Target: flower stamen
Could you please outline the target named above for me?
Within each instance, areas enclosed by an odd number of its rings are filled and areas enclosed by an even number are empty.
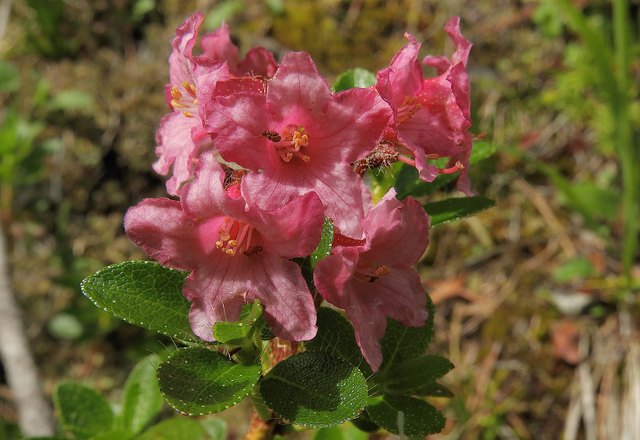
[[[418,98],[414,96],[405,96],[402,102],[398,108],[396,116],[396,120],[397,124],[401,124],[411,119],[415,114],[418,111],[422,108],[422,104],[420,103]]]
[[[368,265],[359,266],[354,276],[357,279],[364,282],[372,283],[377,281],[381,278],[387,276],[391,273],[391,269],[387,265],[383,265],[367,264]]]
[[[194,85],[185,81],[181,84],[184,91],[181,91],[177,86],[173,86],[170,91],[171,99],[170,104],[173,109],[182,112],[185,117],[193,117],[197,113],[198,101],[196,98],[196,89]]]
[[[246,222],[240,221],[227,217],[219,231],[218,239],[216,242],[216,248],[227,255],[232,256],[236,255],[239,252],[245,253],[249,250],[251,242],[253,230],[253,227]]]
[[[301,149],[309,145],[309,138],[305,131],[304,127],[294,127],[287,127],[283,132],[282,136],[275,131],[267,130],[261,132],[261,135],[265,137],[272,142],[276,143],[276,151],[282,161],[288,163],[295,157],[307,163],[310,162],[310,157],[302,152]]]

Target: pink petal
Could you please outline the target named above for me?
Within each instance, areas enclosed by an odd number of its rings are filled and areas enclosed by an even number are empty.
[[[315,193],[310,192],[294,199],[286,205],[278,206],[269,212],[253,208],[246,213],[248,218],[265,239],[265,247],[269,248],[271,252],[287,258],[304,257],[312,253],[319,243],[324,219],[322,202]]]
[[[193,84],[192,69],[192,52],[196,42],[198,30],[204,19],[203,13],[196,13],[187,19],[176,31],[176,35],[172,41],[173,51],[169,58],[170,72],[170,83],[175,86],[182,84],[183,81]]]
[[[160,122],[159,127],[156,133],[156,140],[157,144],[155,152],[159,159],[153,165],[154,170],[161,175],[167,175],[173,164],[177,156],[184,151],[190,151],[193,147],[193,143],[191,137],[191,131],[193,127],[197,127],[197,120],[193,118],[189,118],[178,112],[171,112],[163,117]]]
[[[211,265],[202,266],[188,277],[184,286],[184,293],[194,304],[192,311],[192,326],[204,340],[210,334],[214,323],[222,320],[227,321],[237,319],[241,305],[259,299],[264,307],[265,316],[275,335],[291,340],[299,341],[312,339],[316,333],[316,314],[312,297],[297,264],[273,255],[261,254],[250,257],[229,258],[220,253],[213,252]]]
[[[373,303],[354,301],[346,308],[347,315],[353,325],[357,344],[360,348],[365,359],[370,366],[373,372],[378,371],[383,359],[380,342],[385,332],[387,323],[385,314],[378,308]]]
[[[257,287],[251,290],[249,295],[260,300],[264,307],[265,316],[274,334],[289,340],[298,341],[311,340],[317,333],[316,320],[316,311],[312,296],[301,273],[300,268],[297,264],[282,258],[268,258],[264,257],[261,265],[253,265],[252,279]]]
[[[276,73],[269,83],[267,98],[267,105],[275,120],[298,125],[308,125],[308,122],[325,111],[325,106],[331,99],[331,93],[326,81],[319,73],[309,54],[302,52],[289,52],[284,56]]]
[[[234,199],[228,196],[224,189],[224,182],[225,174],[220,164],[215,158],[213,152],[207,152],[200,157],[195,173],[195,177],[190,184],[185,186],[181,196],[182,205],[186,214],[197,219],[206,219],[214,216],[227,215],[233,217],[244,215],[244,200],[240,199]]]
[[[200,44],[203,50],[204,55],[212,60],[221,61],[226,61],[231,65],[235,66],[238,62],[238,49],[232,42],[230,38],[230,31],[227,23],[223,23],[216,31],[204,35],[201,40]]]
[[[319,261],[314,271],[314,284],[323,298],[332,304],[345,310],[350,302],[349,290],[347,286],[351,278],[355,273],[359,252],[357,249],[349,248],[345,248],[340,250],[337,254],[331,255]]]
[[[196,225],[182,212],[179,202],[163,198],[156,199],[146,199],[129,209],[125,215],[124,222],[125,231],[131,240],[153,258],[162,264],[169,267],[182,270],[192,270],[202,256],[200,244],[194,233]]]
[[[361,257],[376,261],[379,266],[383,264],[396,267],[406,267],[415,265],[424,253],[429,241],[429,219],[423,207],[416,201],[409,197],[402,201],[395,199],[395,191],[391,190],[367,213],[364,222],[365,235],[367,236],[367,252]]]
[[[262,47],[257,47],[249,50],[243,60],[237,65],[237,71],[239,75],[250,75],[261,76],[265,78],[272,78],[279,67],[272,53]]]
[[[409,44],[403,47],[393,58],[389,66],[381,70],[377,74],[377,82],[376,87],[383,98],[392,105],[395,110],[399,107],[406,96],[415,96],[420,89],[423,76],[421,67],[417,59],[418,53],[421,45],[415,39],[412,35],[406,33],[405,38],[409,39]]]

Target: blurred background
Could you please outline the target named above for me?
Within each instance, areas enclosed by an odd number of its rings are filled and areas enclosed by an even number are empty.
[[[496,200],[497,206],[471,218],[432,230],[430,247],[419,269],[436,306],[436,342],[432,349],[448,356],[457,367],[442,380],[456,396],[435,401],[448,418],[447,428],[432,439],[597,439],[640,438],[640,353],[637,330],[640,269],[637,256],[637,209],[640,198],[628,170],[638,167],[640,48],[638,44],[640,6],[631,1],[624,16],[628,46],[625,63],[617,57],[617,71],[600,52],[614,54],[613,36],[621,22],[610,1],[526,0],[350,0],[220,0],[1,0],[0,5],[0,211],[7,241],[12,287],[25,316],[26,330],[48,396],[57,382],[68,378],[89,384],[116,401],[126,375],[142,356],[163,351],[172,341],[120,321],[95,307],[79,291],[80,280],[108,264],[146,257],[125,237],[121,223],[126,209],[144,198],[165,195],[163,180],[152,171],[155,129],[167,109],[164,98],[171,39],[177,26],[197,9],[206,14],[205,31],[227,22],[242,52],[260,44],[280,55],[289,50],[307,50],[330,81],[347,68],[362,67],[374,72],[386,66],[409,32],[423,43],[423,54],[451,54],[452,46],[441,29],[450,16],[461,15],[463,35],[474,43],[468,67],[471,80],[473,133],[497,152],[470,170],[474,192]],[[15,405],[0,367],[0,440],[17,438]],[[232,421],[227,438],[241,438],[248,421],[244,407],[222,415]]]

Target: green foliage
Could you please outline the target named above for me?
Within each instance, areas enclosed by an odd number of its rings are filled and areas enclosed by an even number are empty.
[[[153,262],[145,261],[129,261],[106,267],[85,279],[81,285],[83,293],[100,308],[130,323],[185,341],[196,342],[188,320],[190,304],[182,294],[182,286],[185,276],[183,272],[172,270]]]
[[[369,435],[350,424],[343,424],[343,425],[320,429],[314,434],[313,440],[367,440]]]
[[[480,196],[472,196],[463,198],[452,198],[434,202],[426,203],[424,206],[430,217],[432,227],[434,227],[472,215],[496,205],[493,200]]]
[[[203,426],[195,420],[179,417],[168,419],[152,427],[136,438],[136,440],[204,440],[207,433]]]
[[[638,125],[638,95],[640,91],[630,67],[634,61],[634,55],[640,48],[640,43],[631,31],[633,26],[631,10],[628,0],[614,0],[611,31],[601,24],[606,22],[603,15],[586,15],[569,0],[559,0],[556,5],[561,12],[566,25],[580,37],[581,43],[574,51],[583,62],[573,65],[568,62],[569,69],[560,75],[579,79],[595,91],[595,100],[584,99],[584,88],[581,87],[575,103],[577,108],[582,108],[594,101],[596,107],[602,108],[604,112],[591,112],[589,122],[600,133],[600,146],[612,145],[618,155],[622,177],[622,196],[619,204],[623,213],[623,246],[621,258],[625,275],[627,291],[630,295],[634,283],[631,268],[638,251],[638,231],[640,227],[637,220],[640,210],[640,179],[637,172],[637,165],[640,158],[640,149]],[[581,199],[578,205],[583,211],[588,210],[585,203],[589,190],[593,190],[599,206],[603,207],[608,204],[607,197],[616,192],[592,186],[584,188],[577,194]],[[603,129],[598,130],[602,120],[611,122]],[[559,84],[564,87],[571,82],[559,80]]]
[[[76,40],[68,38],[60,29],[71,28],[70,24],[69,17],[65,12],[65,2],[62,0],[27,0],[27,4],[32,9],[35,14],[35,20],[28,23],[27,41],[33,51],[46,57],[57,58],[71,55],[77,50],[78,45]]]
[[[310,263],[312,268],[314,268],[320,260],[330,255],[331,250],[333,242],[334,231],[334,227],[333,223],[330,218],[325,218],[323,225],[322,233],[320,242],[317,247],[314,251],[310,256]]]
[[[395,181],[394,185],[396,189],[398,198],[403,199],[410,195],[414,198],[431,195],[457,179],[459,173],[447,174],[438,175],[433,182],[427,182],[420,180],[416,169],[403,163],[401,167],[395,174]],[[475,141],[473,146],[469,161],[471,166],[478,164],[494,155],[497,148],[494,144],[483,141]]]
[[[422,437],[431,434],[439,432],[444,428],[445,420],[441,413],[434,407],[425,401],[410,397],[402,397],[386,395],[371,398],[367,408],[367,412],[370,418],[377,424],[392,433],[401,435],[418,436]]]
[[[0,92],[8,93],[15,92],[19,89],[21,84],[20,73],[14,64],[0,58]]]
[[[224,0],[220,2],[205,15],[204,28],[213,30],[218,28],[222,22],[227,21],[235,15],[242,11],[245,7],[244,1],[239,0]]]
[[[389,368],[387,374],[388,378],[384,384],[384,391],[390,394],[397,394],[404,395],[408,394],[419,395],[429,395],[431,388],[435,381],[453,369],[453,364],[447,359],[438,355],[425,354]]]
[[[169,404],[177,410],[187,415],[200,415],[219,412],[236,404],[250,393],[260,376],[260,364],[244,365],[236,363],[220,353],[199,347],[182,348],[172,354],[158,369],[157,375],[161,392]]]
[[[221,321],[214,324],[213,331],[214,338],[220,343],[232,346],[244,346],[256,328],[261,330],[261,326],[254,326],[262,314],[263,309],[258,300],[252,304],[248,304],[244,306],[241,314],[238,320],[234,322]]]
[[[58,385],[54,393],[54,403],[63,429],[74,434],[75,438],[82,439],[110,431],[112,427],[114,416],[113,412],[107,401],[93,389],[78,383],[70,382],[64,382]]]
[[[142,431],[158,414],[162,408],[163,404],[163,399],[159,389],[156,377],[156,370],[160,362],[159,356],[155,355],[149,355],[141,360],[135,367],[128,377],[124,386],[122,407],[121,422],[124,428],[129,432],[136,434]]]
[[[366,404],[367,388],[365,378],[359,370],[339,357],[324,352],[312,351],[294,355],[277,364],[261,381],[260,392],[266,403],[279,415],[292,423],[304,426],[317,427],[327,427],[336,425],[355,417],[360,413]]]
[[[53,317],[51,321],[47,324],[47,330],[56,338],[69,340],[76,340],[80,338],[84,331],[83,325],[76,316],[68,313],[60,313]]]
[[[93,96],[85,92],[75,89],[70,89],[57,92],[47,103],[45,107],[46,111],[63,111],[67,112],[76,111],[90,113],[93,106],[95,105]]]
[[[75,439],[106,440],[179,440],[183,439],[222,440],[226,439],[226,425],[224,421],[216,419],[203,419],[199,421],[180,417],[169,418],[149,427],[150,423],[157,417],[163,407],[163,400],[155,373],[161,358],[157,355],[149,355],[141,360],[134,368],[128,377],[123,390],[123,399],[120,413],[115,414],[106,400],[93,388],[74,382],[64,382],[59,384],[54,393],[54,401],[60,426]],[[40,440],[55,440],[59,437],[44,437]]]
[[[376,83],[376,75],[366,69],[358,68],[354,68],[341,73],[336,79],[332,87],[334,92],[338,92],[353,88],[368,88]]]
[[[305,343],[306,349],[313,351],[320,351],[334,355],[339,357],[346,361],[353,366],[361,368],[366,376],[370,375],[371,371],[366,363],[356,342],[353,329],[351,325],[343,315],[337,311],[326,307],[322,307],[318,309],[317,323],[318,333],[314,339]]]
[[[433,334],[433,304],[428,301],[429,318],[423,327],[411,328],[389,319],[384,337],[381,341],[384,362],[379,371],[373,374],[363,358],[355,340],[352,326],[338,311],[321,307],[318,312],[318,335],[304,345],[308,350],[322,352],[336,356],[359,368],[365,376],[369,377],[369,386],[368,395],[380,397],[368,401],[365,414],[375,413],[379,419],[362,417],[354,423],[363,429],[374,429],[379,425],[392,432],[399,433],[396,425],[389,424],[388,420],[391,416],[395,421],[398,413],[390,414],[394,411],[411,411],[423,418],[419,424],[406,429],[430,433],[439,431],[443,426],[444,418],[433,406],[410,396],[428,396],[451,397],[451,392],[436,381],[454,367],[445,357],[425,353]],[[411,402],[407,408],[395,406],[397,402],[405,400]],[[331,431],[326,435],[337,435],[337,431]]]
[[[590,260],[584,257],[577,257],[566,262],[555,269],[552,275],[557,282],[568,282],[587,278],[595,276],[597,274],[593,265]]]

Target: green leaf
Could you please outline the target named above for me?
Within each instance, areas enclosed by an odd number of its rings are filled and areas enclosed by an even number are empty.
[[[131,438],[133,434],[127,430],[121,429],[116,429],[114,430],[96,435],[90,438],[90,440],[127,440]]]
[[[346,71],[338,75],[333,85],[333,91],[338,92],[353,88],[368,88],[376,83],[376,75],[363,68],[355,68]]]
[[[593,265],[589,259],[584,257],[578,257],[566,262],[555,269],[552,276],[555,281],[562,282],[568,282],[576,280],[588,278],[597,275],[597,273]]]
[[[434,407],[425,401],[410,397],[388,396],[371,398],[367,408],[367,412],[371,420],[391,433],[399,435],[418,436],[423,436],[439,432],[445,427],[445,420],[442,414]]]
[[[149,355],[140,361],[129,375],[125,383],[123,393],[123,406],[122,419],[124,427],[128,429],[133,433],[138,433],[161,411],[163,404],[163,399],[158,386],[156,375],[156,370],[160,362],[159,356],[155,355]]]
[[[47,325],[47,330],[55,337],[59,339],[72,340],[80,339],[84,331],[83,325],[77,317],[68,313],[59,313],[50,320]]]
[[[402,200],[408,196],[419,197],[430,195],[446,185],[456,180],[459,176],[459,172],[448,174],[441,174],[432,182],[426,182],[420,179],[416,168],[405,164],[403,164],[397,175],[395,186],[397,191],[397,197]],[[490,157],[497,152],[497,145],[484,141],[474,141],[470,157],[470,165],[474,165]]]
[[[244,1],[238,0],[225,0],[218,3],[216,7],[212,8],[206,16],[203,28],[212,30],[218,28],[225,21],[229,21],[233,16],[242,11],[245,7]]]
[[[318,429],[313,438],[313,440],[368,440],[368,435],[349,423],[327,428]]]
[[[213,329],[213,336],[218,342],[229,345],[244,345],[248,337],[250,337],[253,327],[257,320],[261,317],[263,309],[258,300],[251,304],[245,304],[242,309],[242,312],[238,321],[232,322],[220,321],[215,323]]]
[[[485,141],[474,141],[473,144],[471,154],[469,159],[471,166],[490,157],[495,154],[497,150],[497,146],[495,144]]]
[[[602,188],[591,182],[585,181],[583,182],[568,182],[560,187],[562,195],[562,202],[577,211],[590,220],[604,219],[612,221],[617,218],[619,207],[621,206],[622,196],[620,192],[610,188]],[[557,176],[554,180],[558,180]]]
[[[429,297],[427,295],[427,306],[429,313],[427,320],[424,326],[420,327],[407,327],[391,319],[387,320],[387,327],[384,335],[381,341],[381,348],[383,356],[383,362],[379,374],[383,374],[386,370],[395,366],[400,365],[411,359],[424,354],[432,338],[433,332],[434,307]]]
[[[416,395],[425,396],[432,396],[437,397],[450,398],[454,397],[454,395],[449,388],[443,385],[436,382],[434,382],[420,389],[419,392],[415,393]]]
[[[54,95],[52,99],[47,104],[46,109],[49,111],[61,110],[62,111],[70,111],[74,110],[83,111],[89,111],[94,105],[94,99],[92,95],[75,89],[61,91]]]
[[[203,426],[195,420],[182,417],[175,417],[163,421],[158,424],[153,426],[147,430],[141,435],[135,438],[137,440],[203,440],[207,434]]]
[[[263,379],[260,386],[260,392],[267,404],[283,418],[295,424],[318,428],[334,426],[357,416],[365,406],[367,395],[367,385],[364,377],[359,370],[339,357],[327,353],[311,351],[296,354],[277,364]]]
[[[370,375],[371,371],[368,365],[365,361],[357,344],[355,339],[353,327],[341,313],[327,307],[320,307],[317,312],[317,321],[318,331],[316,336],[312,341],[305,342],[305,346],[308,350],[325,352],[339,357],[351,364],[353,366],[361,368],[366,376]]]
[[[319,429],[314,435],[313,440],[344,440],[342,432],[338,426],[334,426],[332,427]]]
[[[151,261],[129,261],[106,267],[82,281],[81,287],[84,294],[99,307],[115,316],[133,324],[188,342],[199,342],[192,333],[188,318],[190,303],[182,294],[182,287],[186,273],[166,268]]]
[[[132,8],[131,15],[134,20],[140,20],[148,13],[153,11],[156,7],[156,0],[136,0]]]
[[[0,59],[0,91],[5,93],[18,91],[21,83],[20,74],[18,70],[13,63]]]
[[[79,438],[86,438],[98,434],[107,432],[112,429],[114,418],[113,412],[109,404],[101,395],[91,388],[75,382],[63,382],[57,386],[53,394],[54,404],[59,415],[60,422],[64,430],[72,432]]]
[[[201,419],[200,423],[203,427],[207,433],[211,440],[225,440],[227,437],[227,424],[225,420],[218,418],[209,418],[207,419]]]
[[[383,385],[385,393],[394,394],[407,395],[411,394],[418,395],[423,395],[423,390],[427,389],[439,378],[443,376],[453,368],[453,364],[447,359],[438,355],[427,354],[414,358],[400,364],[395,365],[387,371]]]
[[[218,412],[236,404],[249,394],[258,380],[260,373],[260,365],[243,365],[231,361],[223,354],[200,347],[180,349],[174,353],[164,362],[159,367],[157,373],[161,392],[169,404],[178,411],[190,415],[200,415]]]
[[[495,201],[481,196],[471,196],[473,197],[452,198],[440,201],[427,203],[423,206],[431,218],[431,226],[434,227],[475,214],[491,207],[495,205]]]
[[[353,424],[355,430],[363,434],[366,433],[372,433],[377,431],[381,428],[377,424],[373,423],[365,410],[360,416],[355,419],[351,420],[350,423]],[[365,439],[369,437],[365,435]]]
[[[321,238],[320,242],[317,247],[310,256],[311,267],[315,268],[318,262],[324,258],[330,255],[331,250],[333,242],[334,232],[334,227],[333,223],[330,218],[325,218],[324,221]]]
[[[457,173],[453,174],[444,174],[440,175],[432,182],[427,182],[420,180],[417,169],[404,163],[397,174],[394,186],[397,192],[397,198],[402,200],[408,196],[416,197],[420,197],[432,194],[437,190],[447,184],[453,181],[457,178]]]

